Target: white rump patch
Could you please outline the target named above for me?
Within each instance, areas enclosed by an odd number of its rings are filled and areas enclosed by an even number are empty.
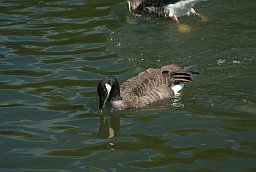
[[[172,87],[171,88],[173,91],[175,96],[179,95],[180,93],[178,92],[184,88],[184,83],[180,83],[176,85],[175,85]]]
[[[106,82],[105,86],[109,95],[110,92],[112,87],[108,84]]]

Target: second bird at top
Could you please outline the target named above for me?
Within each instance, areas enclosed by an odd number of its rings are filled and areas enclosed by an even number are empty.
[[[137,13],[145,12],[146,13],[152,13],[157,15],[161,17],[169,17],[178,23],[179,23],[178,17],[187,15],[191,15],[191,14],[199,16],[199,13],[196,12],[194,8],[193,8],[195,4],[201,1],[207,1],[205,0],[128,0],[128,5],[129,11]]]

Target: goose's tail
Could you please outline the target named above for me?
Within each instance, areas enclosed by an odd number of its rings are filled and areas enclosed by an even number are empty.
[[[162,75],[170,78],[172,82],[171,82],[172,84],[170,86],[173,91],[175,96],[179,95],[179,91],[182,89],[183,89],[185,83],[192,82],[193,76],[191,75],[195,74],[199,74],[199,73],[198,69],[196,65],[192,65],[192,66],[185,67],[183,70],[176,72],[163,71],[162,74]]]
[[[199,74],[198,67],[195,65],[190,65],[192,66],[184,67],[183,71],[184,70],[186,72],[193,74]]]
[[[179,91],[183,89],[185,84],[186,83],[191,82],[193,78],[191,73],[187,72],[174,72],[176,73],[172,73],[171,72],[170,77],[174,79],[174,81],[171,86],[170,88],[171,88],[175,96],[179,96]]]
[[[193,78],[192,75],[193,74],[199,74],[199,73],[198,69],[196,65],[190,65],[192,66],[185,67],[183,70],[175,72],[167,71],[166,70],[162,71],[162,75],[166,77],[168,77],[174,79],[174,83],[187,82],[191,82]]]
[[[170,74],[170,77],[174,78],[174,84],[184,82],[191,82],[193,78],[191,73],[181,72],[176,72],[178,73],[174,73]]]

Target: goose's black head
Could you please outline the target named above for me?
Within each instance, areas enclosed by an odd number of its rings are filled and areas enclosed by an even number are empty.
[[[106,101],[108,101],[121,100],[120,91],[118,80],[114,77],[107,77],[105,78],[99,82],[98,87],[97,85],[97,90],[99,98],[99,107],[101,110],[105,107]]]

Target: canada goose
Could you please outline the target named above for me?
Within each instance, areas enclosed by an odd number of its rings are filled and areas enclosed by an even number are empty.
[[[107,77],[100,81],[97,87],[97,90],[99,98],[99,107],[101,111],[105,106],[106,102],[109,102],[112,109],[118,110],[122,110],[128,108],[135,108],[144,107],[150,104],[159,100],[170,98],[174,97],[183,87],[185,82],[192,82],[192,74],[197,74],[199,73],[195,65],[182,69],[180,66],[173,64],[163,66],[159,69],[150,68],[140,73],[136,76],[131,78],[126,81],[120,86],[116,78],[111,76]]]
[[[196,3],[202,1],[207,1],[205,0],[128,0],[128,7],[129,11],[137,13],[142,12],[151,13],[156,14],[161,17],[169,17],[178,23],[179,23],[178,17],[192,14],[195,15],[199,16],[199,15],[195,10],[194,8],[193,8]]]

